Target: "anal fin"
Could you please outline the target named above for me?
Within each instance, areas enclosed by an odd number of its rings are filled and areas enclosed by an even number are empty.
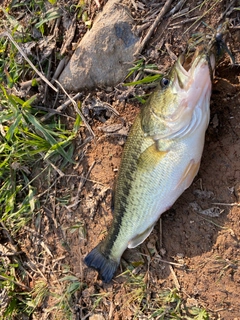
[[[143,242],[144,242],[144,241],[150,234],[153,229],[153,228],[155,224],[153,224],[142,233],[138,235],[129,241],[128,246],[128,248],[134,248],[136,247]]]
[[[197,174],[199,169],[200,163],[201,162],[195,162],[193,158],[189,163],[184,172],[181,178],[177,184],[175,188],[176,190],[181,184],[185,183],[186,184],[186,188],[188,188],[191,184],[194,178]]]

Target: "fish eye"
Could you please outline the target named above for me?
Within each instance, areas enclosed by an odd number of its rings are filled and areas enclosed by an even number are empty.
[[[170,80],[166,78],[162,77],[164,78],[162,78],[160,83],[162,88],[164,88],[168,86],[170,82]]]

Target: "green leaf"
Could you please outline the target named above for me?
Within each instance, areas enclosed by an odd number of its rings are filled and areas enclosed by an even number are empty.
[[[24,116],[35,128],[35,129],[39,131],[57,152],[63,156],[63,158],[67,159],[69,163],[74,163],[74,161],[72,160],[61,146],[49,132],[48,130],[44,128],[34,116],[26,110],[22,110],[22,112]]]
[[[31,107],[31,104],[36,100],[37,96],[38,95],[34,95],[31,97],[22,104],[22,107],[29,107],[27,108]]]
[[[20,113],[15,120],[9,128],[7,132],[6,136],[5,136],[7,141],[11,141],[14,133],[18,130],[19,123],[20,123],[22,119],[22,115]]]
[[[76,276],[68,275],[60,279],[58,280],[60,281],[78,281],[79,280]]]
[[[49,3],[53,5],[55,5],[57,2],[57,0],[48,0]]]
[[[29,191],[28,198],[30,206],[32,212],[34,212],[35,208],[35,201],[33,188],[29,185]]]
[[[125,86],[132,86],[136,85],[141,84],[151,83],[163,77],[161,76],[163,75],[158,75],[159,74],[155,75],[151,75],[147,76],[140,80],[133,82],[131,82],[123,84]]]
[[[58,10],[51,10],[46,13],[46,18],[45,18],[39,22],[35,25],[36,28],[40,28],[42,26],[46,23],[52,20],[54,20],[60,17],[61,16]]]
[[[38,86],[38,82],[36,78],[35,78],[33,79],[32,80],[32,84],[31,82],[32,87]]]
[[[79,114],[77,114],[76,119],[74,123],[73,132],[76,134],[78,131],[82,122],[82,120]]]
[[[81,283],[78,281],[74,281],[74,282],[70,284],[67,288],[67,293],[72,294],[74,293],[81,288]]]

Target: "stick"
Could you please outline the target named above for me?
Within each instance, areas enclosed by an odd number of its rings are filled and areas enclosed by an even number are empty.
[[[33,80],[27,80],[29,81],[21,82],[20,85],[21,89],[25,90],[26,89],[31,86],[32,86],[32,84]],[[35,79],[37,82],[41,80],[41,78],[35,78]]]
[[[180,285],[175,272],[174,271],[174,270],[170,264],[169,266],[170,270],[173,277],[173,280],[176,287],[179,292],[180,289]]]
[[[63,70],[69,59],[67,59],[69,58],[65,56],[59,63],[55,72],[51,80],[51,83],[54,83],[55,79],[57,79]]]
[[[53,109],[49,109],[49,113],[43,116],[41,119],[42,122],[46,121],[48,119],[56,113],[60,113],[63,110],[69,105],[72,103],[72,100],[75,100],[79,98],[82,94],[83,93],[77,93],[75,96],[70,99],[69,99],[62,104],[57,108],[55,110]]]
[[[145,37],[141,43],[140,44],[134,55],[137,55],[141,53],[146,44],[149,40],[152,35],[152,34],[154,30],[160,22],[163,17],[166,13],[168,9],[169,9],[172,2],[172,0],[167,0],[165,4],[162,8],[160,12],[157,16],[154,22],[150,28],[149,29]]]
[[[218,24],[228,12],[228,11],[230,8],[230,7],[234,5],[235,0],[233,0],[228,6],[226,9],[221,15],[218,21]]]
[[[240,207],[240,203],[236,203],[238,202],[234,203],[211,203],[214,205],[231,206],[231,207],[235,206]]]
[[[58,173],[60,177],[64,177],[65,175],[62,171],[53,164],[50,160],[46,159],[44,161],[51,166],[52,166],[53,169]],[[40,154],[42,157],[43,159],[44,157],[44,155],[41,151]]]
[[[174,14],[176,13],[174,12],[176,12],[185,4],[186,0],[180,0],[174,8],[168,13],[166,17],[168,17]]]
[[[88,125],[87,121],[79,109],[76,102],[72,99],[60,83],[56,80],[55,81],[60,87],[63,91],[68,97],[71,101],[76,112],[77,113],[78,113],[85,124],[85,125],[89,131],[92,136],[95,137],[95,135],[89,124]]]
[[[155,260],[165,263],[171,265],[180,267],[184,267],[185,265],[184,264],[176,263],[164,260],[157,257],[154,257]]]

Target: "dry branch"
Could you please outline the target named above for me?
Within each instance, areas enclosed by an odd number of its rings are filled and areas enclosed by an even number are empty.
[[[165,4],[162,8],[160,12],[157,16],[154,22],[150,28],[149,29],[145,37],[141,43],[140,44],[137,50],[134,55],[136,56],[137,55],[141,53],[146,44],[149,40],[153,33],[155,29],[158,25],[170,7],[172,0],[167,0]]]

